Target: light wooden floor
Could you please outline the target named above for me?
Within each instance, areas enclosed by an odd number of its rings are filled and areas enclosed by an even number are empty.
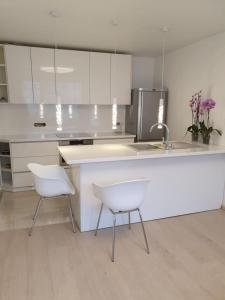
[[[210,212],[154,221],[145,223],[151,247],[151,255],[146,255],[140,224],[133,225],[131,231],[125,226],[117,228],[116,253],[116,262],[112,264],[110,260],[111,246],[111,229],[100,230],[98,237],[93,237],[93,232],[72,234],[69,223],[39,227],[35,228],[32,238],[28,238],[27,230],[12,230],[0,233],[0,300],[9,300],[94,300],[177,300],[225,300],[225,211],[220,210]]]
[[[18,192],[14,193],[8,192],[4,192],[0,196],[0,231],[3,231],[11,229],[16,229],[27,228],[31,226],[31,222],[34,209],[38,202],[39,197],[35,191],[26,191],[24,192]],[[67,205],[65,197],[60,197],[62,198],[46,199],[41,207],[37,222],[37,226],[42,225],[63,223],[69,221]]]

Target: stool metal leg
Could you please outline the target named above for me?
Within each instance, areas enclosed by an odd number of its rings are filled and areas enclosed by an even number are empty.
[[[37,217],[41,203],[44,198],[42,197],[40,197],[37,205],[33,216],[32,218],[33,222],[28,234],[29,234],[30,237],[32,234],[33,228],[36,222]]]
[[[0,190],[0,204],[2,202],[3,196],[3,192],[4,191]]]
[[[129,227],[127,228],[131,229],[131,212],[129,210],[128,215],[129,223]]]
[[[111,257],[112,262],[114,262],[115,250],[115,237],[116,223],[116,214],[113,214],[113,236],[112,251],[112,259]]]
[[[74,216],[72,208],[72,204],[71,197],[72,196],[68,195],[69,203],[69,207],[70,217],[72,224],[73,232],[76,233],[75,223]]]
[[[97,234],[99,226],[100,221],[103,208],[103,204],[102,202],[99,214],[96,228],[95,232],[95,236],[97,236]]]
[[[149,254],[149,249],[148,242],[145,230],[144,225],[142,218],[142,216],[140,212],[140,209],[139,208],[137,209],[140,217],[142,228],[145,241],[146,246],[147,254]]]

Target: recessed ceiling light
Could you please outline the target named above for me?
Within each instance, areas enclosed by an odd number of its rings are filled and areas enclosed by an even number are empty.
[[[161,30],[163,31],[161,32],[168,32],[169,30],[168,26],[163,26]]]
[[[61,13],[55,10],[50,11],[48,14],[50,17],[56,18],[59,18],[61,15]]]
[[[119,20],[116,18],[115,18],[111,20],[111,24],[114,26],[118,26],[119,24]]]

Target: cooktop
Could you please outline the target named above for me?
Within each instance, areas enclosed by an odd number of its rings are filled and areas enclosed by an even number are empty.
[[[90,137],[91,139],[91,135],[87,133],[83,132],[70,133],[60,132],[55,134],[57,135],[56,136],[60,138],[68,138],[68,139],[73,138],[77,138]]]

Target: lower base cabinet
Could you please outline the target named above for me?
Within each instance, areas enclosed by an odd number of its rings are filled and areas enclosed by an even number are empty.
[[[19,188],[32,187],[33,185],[33,177],[31,173],[29,172],[26,172],[22,173],[14,173],[13,176],[13,188]]]
[[[33,186],[33,177],[31,173],[29,172],[28,167],[27,168],[28,163],[36,163],[46,165],[59,164],[59,157],[57,156],[47,156],[45,157],[34,157],[16,158],[12,158],[12,162],[13,180],[13,188],[20,188],[29,187]]]
[[[59,164],[59,156],[44,156],[42,157],[25,157],[19,158],[21,157],[16,158],[12,158],[12,171],[15,172],[29,172],[27,165],[30,163],[36,163],[46,165]]]
[[[30,163],[36,163],[45,165],[52,164],[59,164],[59,156],[57,147],[59,143],[56,141],[48,141],[44,142],[37,142],[11,143],[11,160],[12,182],[12,190],[15,191],[31,189],[33,186],[33,177],[27,166]]]

